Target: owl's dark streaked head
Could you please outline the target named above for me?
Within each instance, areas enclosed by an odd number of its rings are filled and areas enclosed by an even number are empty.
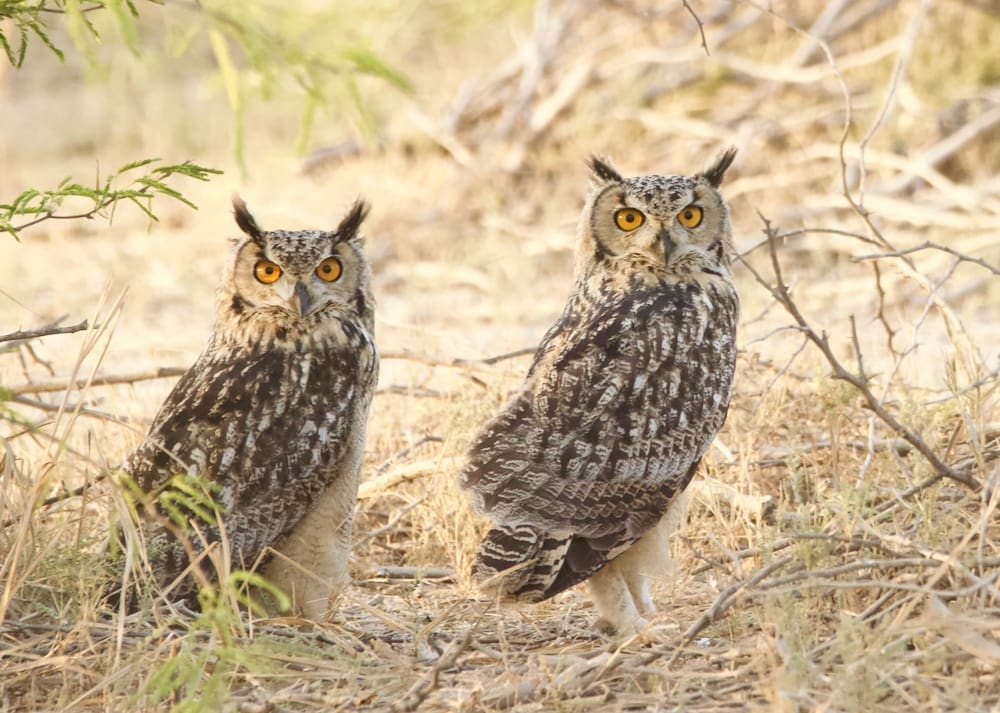
[[[593,156],[589,162],[592,173],[592,191],[583,212],[576,270],[587,269],[595,263],[631,257],[666,270],[683,271],[692,260],[713,262],[727,268],[732,245],[728,206],[718,190],[736,154],[735,148],[728,148],[703,172],[692,175],[650,175],[628,178],[621,175],[606,158]]]
[[[370,269],[361,248],[360,228],[369,210],[369,204],[358,198],[334,230],[268,231],[261,228],[239,196],[233,198],[235,221],[245,235],[236,242],[231,262],[220,291],[220,309],[223,317],[243,318],[254,313],[265,315],[282,325],[305,330],[334,313],[354,313],[371,329],[373,305],[370,298]]]

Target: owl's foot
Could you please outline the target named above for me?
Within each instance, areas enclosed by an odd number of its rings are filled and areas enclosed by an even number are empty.
[[[639,617],[631,618],[621,622],[614,622],[602,616],[594,622],[591,628],[596,633],[602,636],[616,640],[630,638],[639,634],[649,626],[649,622],[644,617]]]

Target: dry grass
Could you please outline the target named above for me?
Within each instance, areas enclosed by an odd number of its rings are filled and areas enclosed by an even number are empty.
[[[0,301],[0,332],[89,317],[92,330],[17,343],[0,356],[0,381],[6,391],[0,434],[0,710],[513,710],[988,710],[1000,705],[1000,415],[997,372],[1000,343],[1000,69],[994,48],[1000,20],[988,3],[932,2],[736,3],[576,3],[551,0],[530,11],[472,17],[444,2],[362,27],[416,83],[412,100],[371,87],[371,105],[387,137],[382,147],[333,160],[313,153],[306,174],[287,152],[286,110],[277,102],[255,108],[248,123],[252,180],[219,179],[189,192],[202,212],[169,209],[152,231],[124,214],[113,224],[45,228],[0,246],[8,280]],[[582,590],[527,610],[498,609],[472,590],[466,576],[482,527],[454,485],[464,445],[521,379],[529,357],[483,360],[532,346],[559,312],[569,286],[573,229],[586,181],[582,159],[593,150],[611,155],[626,173],[696,170],[727,143],[741,150],[727,187],[744,262],[735,268],[744,308],[736,401],[699,478],[687,528],[675,539],[676,572],[660,584],[661,617],[641,640],[608,642],[589,631],[593,614]],[[352,586],[331,622],[242,617],[223,605],[194,619],[147,611],[123,620],[100,603],[99,591],[108,573],[99,551],[116,498],[105,478],[141,437],[172,379],[98,385],[98,378],[188,366],[210,328],[212,295],[230,227],[226,195],[239,187],[264,226],[327,225],[359,191],[376,206],[368,227],[379,302],[378,338],[385,358],[372,418],[356,530]],[[157,114],[163,126],[149,137],[122,130],[81,145],[94,109],[87,100],[71,133],[44,123],[31,107],[72,105],[82,91],[42,61],[7,79],[20,113],[8,114],[4,195],[131,153],[195,156],[230,170],[216,92],[204,94],[204,135],[195,136],[185,112]],[[138,121],[183,89],[205,92],[188,77],[118,97]],[[316,131],[334,146],[351,134],[335,124]],[[442,33],[444,19],[465,29]]]

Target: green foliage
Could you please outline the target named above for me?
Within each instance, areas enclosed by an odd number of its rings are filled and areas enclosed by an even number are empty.
[[[327,34],[314,32],[315,27],[336,27],[337,23],[323,17],[247,3],[237,5],[219,2],[206,2],[200,9],[201,31],[205,33],[225,87],[228,100],[234,116],[234,145],[238,162],[244,167],[244,128],[245,98],[250,88],[255,88],[267,98],[287,84],[302,95],[304,103],[301,122],[299,148],[305,147],[317,110],[334,97],[347,96],[348,102],[335,102],[338,109],[353,112],[352,117],[362,133],[371,137],[376,134],[375,123],[357,86],[358,76],[365,75],[375,77],[386,82],[401,92],[410,93],[413,85],[403,73],[392,67],[368,48],[349,38],[332,42]]]
[[[169,5],[161,12],[164,26],[183,25],[182,39],[165,34],[164,45],[173,62],[180,53],[197,56],[204,50],[211,52],[233,114],[234,149],[240,166],[244,167],[244,120],[247,94],[251,89],[268,98],[288,87],[303,99],[299,147],[304,148],[319,108],[329,106],[338,113],[345,111],[361,133],[373,139],[377,134],[375,123],[358,86],[359,76],[372,76],[407,94],[413,90],[409,79],[350,34],[348,22],[281,6],[270,7],[260,3],[207,2]],[[103,44],[110,25],[134,56],[149,56],[155,52],[150,36],[151,20],[141,27],[139,10],[131,0],[0,0],[0,20],[11,19],[15,37],[8,38],[0,28],[0,42],[12,66],[22,66],[31,36],[37,38],[63,61],[65,57],[53,39],[61,21],[74,45],[92,66],[98,63],[97,49]],[[340,36],[331,41],[330,28]],[[179,23],[172,22],[175,16],[184,14]]]
[[[264,662],[269,659],[258,650],[269,647],[266,640],[248,638],[245,633],[241,606],[252,612],[260,608],[247,592],[258,589],[271,596],[280,610],[287,610],[291,603],[286,594],[257,574],[239,570],[224,577],[219,585],[211,584],[200,587],[198,597],[200,614],[193,621],[187,636],[183,637],[181,647],[155,670],[138,695],[147,699],[147,703],[160,704],[170,700],[173,704],[170,710],[180,713],[221,710],[227,698],[233,680],[244,673],[259,674],[266,672]]]
[[[12,45],[10,40],[0,28],[0,43],[12,65],[20,68],[26,55],[29,38],[33,35],[54,53],[62,62],[65,58],[63,52],[55,45],[50,35],[52,28],[49,23],[53,17],[64,16],[67,30],[78,49],[92,60],[93,42],[100,41],[100,33],[89,17],[94,11],[108,10],[113,17],[122,37],[133,52],[138,53],[139,43],[135,21],[138,16],[138,10],[131,0],[91,0],[85,3],[79,0],[0,0],[0,20],[10,19],[18,37],[17,46]]]
[[[118,201],[128,201],[137,206],[153,221],[159,220],[153,211],[152,202],[155,196],[166,196],[196,209],[194,204],[166,182],[174,176],[181,176],[207,182],[211,175],[223,172],[190,162],[157,165],[162,159],[150,158],[128,163],[104,179],[96,178],[93,186],[84,186],[67,177],[55,189],[42,191],[32,188],[23,192],[9,203],[0,204],[0,232],[9,233],[19,240],[21,231],[49,219],[75,219],[102,216],[112,220]],[[63,203],[70,199],[81,199],[88,205],[82,209],[62,211]],[[30,219],[19,223],[14,222],[18,216]]]
[[[155,503],[166,516],[168,525],[179,538],[191,532],[191,519],[210,525],[216,523],[224,508],[215,498],[222,489],[219,484],[199,476],[181,473],[170,478],[155,496]],[[199,602],[202,613],[216,612],[221,607],[239,605],[252,612],[263,612],[264,608],[251,596],[251,592],[263,594],[271,599],[280,611],[289,610],[291,602],[286,593],[256,573],[243,570],[218,571],[222,585],[206,584],[199,589]],[[126,472],[117,472],[115,478],[130,516],[135,523],[140,518],[138,504],[142,503],[148,508],[153,507],[149,495]],[[121,553],[116,538],[112,538],[112,555],[118,557]]]
[[[179,474],[172,477],[157,497],[157,502],[163,509],[173,524],[183,533],[189,529],[189,518],[194,517],[205,523],[214,523],[217,519],[216,515],[222,512],[222,508],[216,501],[214,496],[222,489],[218,484],[200,477],[184,474]]]
[[[45,2],[33,2],[29,0],[0,0],[0,42],[10,63],[16,67],[20,67],[25,59],[29,38],[33,35],[52,51],[62,61],[64,56],[61,50],[56,47],[49,36],[49,29],[43,15],[47,10]],[[11,19],[19,43],[14,46],[4,29],[3,20]]]
[[[248,610],[252,612],[263,614],[265,609],[251,596],[249,592],[259,591],[270,597],[273,601],[277,610],[284,612],[291,608],[291,599],[284,591],[255,572],[250,572],[243,570],[234,570],[228,577],[227,582],[233,598]]]
[[[136,698],[145,698],[145,703],[156,705],[172,701],[171,711],[188,713],[222,710],[233,679],[242,672],[261,673],[263,657],[254,656],[252,641],[248,646],[233,632],[243,628],[240,613],[203,589],[200,598],[203,612],[193,621],[177,652],[161,664],[138,693]]]

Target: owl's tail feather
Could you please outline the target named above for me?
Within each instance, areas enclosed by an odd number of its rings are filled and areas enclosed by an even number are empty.
[[[497,525],[488,532],[481,545],[473,569],[473,575],[479,582],[483,590],[506,601],[512,600],[531,603],[538,602],[556,593],[548,591],[563,565],[572,538],[571,534],[551,533],[529,525]]]
[[[480,548],[472,573],[483,590],[505,601],[533,603],[545,600],[587,579],[631,546],[639,536],[616,533],[606,538],[587,538],[569,533],[552,533],[528,525],[512,526],[497,525],[488,532]]]

